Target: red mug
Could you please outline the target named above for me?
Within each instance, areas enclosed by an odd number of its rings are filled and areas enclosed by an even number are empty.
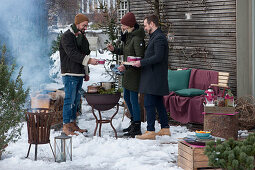
[[[105,59],[99,59],[98,62],[98,64],[105,64]]]
[[[141,59],[141,57],[135,57],[136,59],[136,61],[140,61]]]
[[[129,62],[136,61],[136,57],[132,56],[128,56],[127,58],[127,62]]]

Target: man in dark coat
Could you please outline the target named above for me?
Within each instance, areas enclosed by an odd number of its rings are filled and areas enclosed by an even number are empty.
[[[159,27],[159,21],[156,15],[152,15],[145,18],[144,23],[144,28],[147,33],[149,33],[150,37],[148,44],[146,48],[144,59],[140,61],[135,61],[133,66],[137,67],[141,67],[141,73],[140,86],[139,91],[145,94],[144,99],[144,105],[146,110],[147,118],[147,131],[142,135],[135,136],[139,139],[155,139],[156,135],[162,136],[163,135],[171,135],[170,132],[167,113],[163,101],[163,96],[169,94],[168,85],[168,49],[169,51],[167,39]],[[155,133],[155,122],[156,108],[159,115],[161,126],[161,130],[157,133]]]
[[[80,93],[83,81],[83,77],[87,82],[89,80],[88,69],[88,64],[96,65],[98,62],[96,59],[90,58],[89,53],[90,55],[89,44],[88,39],[84,35],[88,25],[88,18],[83,14],[76,14],[74,24],[72,24],[70,28],[64,33],[61,39],[59,49],[60,53],[61,69],[61,73],[63,81],[65,94],[63,110],[63,132],[67,135],[79,135],[73,131],[78,131],[82,133],[88,131],[86,130],[80,129],[76,123],[76,119],[77,107],[79,104],[81,96]]]

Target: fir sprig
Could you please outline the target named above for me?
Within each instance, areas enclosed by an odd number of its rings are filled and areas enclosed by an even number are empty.
[[[206,144],[205,153],[208,156],[209,160],[209,165],[211,166],[218,167],[229,170],[253,170],[254,168],[255,145],[255,133],[248,135],[248,138],[242,141],[237,141],[233,139],[225,140],[227,141],[221,142],[219,139],[217,142],[211,141]]]

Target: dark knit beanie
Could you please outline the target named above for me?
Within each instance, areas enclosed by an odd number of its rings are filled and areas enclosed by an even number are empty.
[[[136,23],[136,19],[133,13],[131,12],[126,13],[124,16],[123,16],[121,20],[121,24],[131,27],[135,27],[134,26]]]
[[[85,15],[80,13],[76,15],[75,18],[75,22],[74,22],[76,25],[81,23],[85,21],[89,21],[88,17]]]

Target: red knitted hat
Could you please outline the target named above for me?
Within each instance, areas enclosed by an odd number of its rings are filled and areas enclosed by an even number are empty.
[[[131,27],[134,27],[135,23],[136,25],[136,20],[134,14],[131,12],[126,13],[124,16],[123,16],[121,20],[121,24]]]

